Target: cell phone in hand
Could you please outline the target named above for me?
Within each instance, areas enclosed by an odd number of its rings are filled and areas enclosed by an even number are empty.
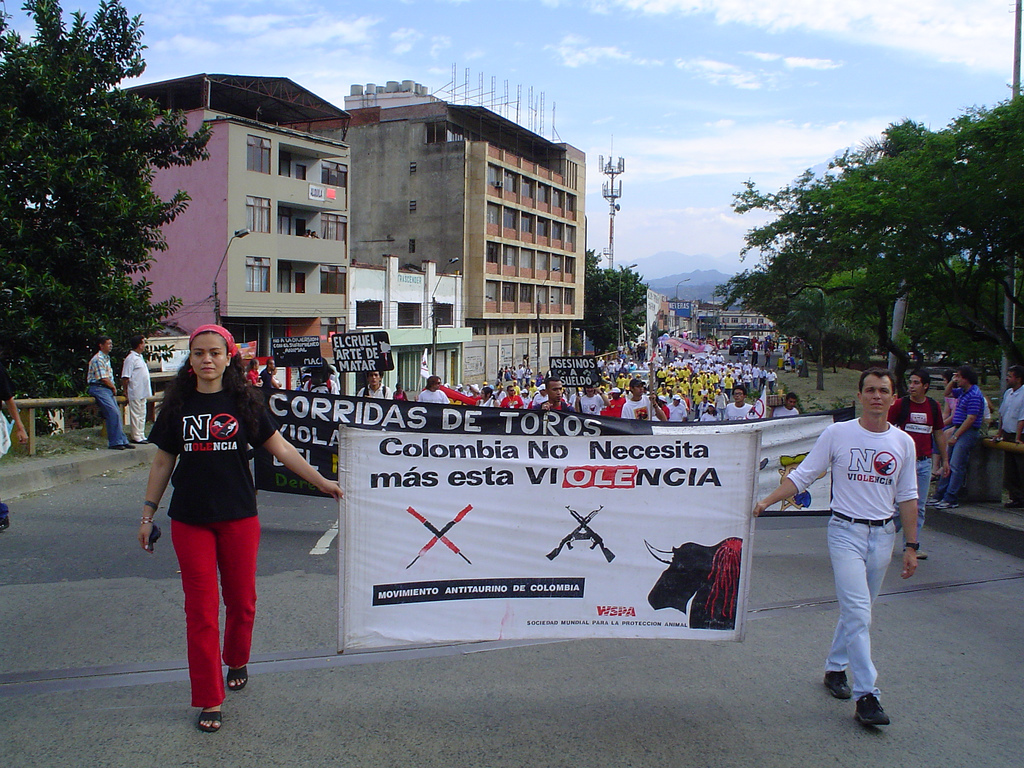
[[[160,537],[162,532],[158,525],[153,524],[146,548],[150,552],[154,552],[154,544]]]

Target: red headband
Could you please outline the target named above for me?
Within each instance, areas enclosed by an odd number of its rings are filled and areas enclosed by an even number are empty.
[[[214,333],[220,336],[225,340],[229,357],[234,357],[239,351],[231,333],[222,326],[214,324],[207,324],[200,327],[193,331],[189,338],[189,345],[199,335],[203,333]]]

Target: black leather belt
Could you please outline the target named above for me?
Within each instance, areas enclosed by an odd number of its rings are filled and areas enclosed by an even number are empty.
[[[868,519],[854,518],[838,512],[836,511],[832,511],[833,516],[848,522],[868,525],[871,526],[883,526],[894,519],[894,517],[883,519]]]

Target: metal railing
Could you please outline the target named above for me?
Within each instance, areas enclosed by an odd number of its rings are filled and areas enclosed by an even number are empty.
[[[28,435],[27,454],[33,457],[36,453],[36,410],[57,411],[77,407],[97,406],[97,400],[92,397],[72,397],[70,398],[54,398],[20,399],[16,400],[19,411],[26,412],[23,418]],[[162,394],[147,397],[147,403],[156,402],[162,402],[163,398]],[[123,418],[123,408],[128,398],[118,395],[115,399],[122,408],[122,420]]]

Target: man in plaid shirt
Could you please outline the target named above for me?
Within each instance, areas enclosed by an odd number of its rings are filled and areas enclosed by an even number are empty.
[[[117,391],[109,355],[112,348],[112,339],[107,336],[98,336],[96,346],[98,352],[90,359],[87,377],[89,394],[95,398],[106,422],[109,448],[115,450],[135,449],[124,434],[121,413],[115,398]]]

